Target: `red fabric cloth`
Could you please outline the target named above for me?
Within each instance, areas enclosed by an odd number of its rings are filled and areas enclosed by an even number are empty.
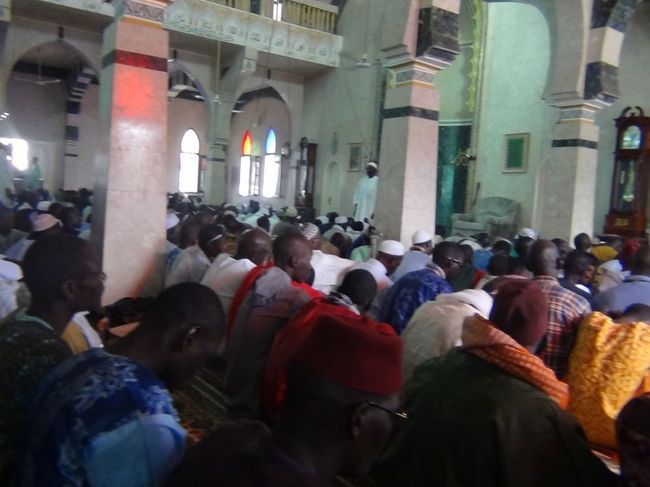
[[[344,317],[368,322],[369,320],[358,315],[345,307],[325,302],[325,298],[321,296],[307,303],[276,335],[273,346],[268,356],[267,362],[262,379],[262,399],[264,411],[267,419],[271,421],[276,420],[284,400],[286,389],[286,375],[289,364],[301,346],[311,330],[312,326],[319,315],[329,313]]]
[[[233,299],[227,318],[227,327],[226,340],[230,337],[235,321],[241,305],[259,277],[263,275],[265,271],[274,266],[272,262],[266,265],[256,267],[249,272],[238,289]],[[323,297],[323,294],[304,283],[300,283],[292,281],[292,286],[305,292],[313,299]]]
[[[403,347],[402,339],[397,335],[390,325],[343,315],[338,308],[335,313],[322,313],[318,314],[292,361],[304,365],[315,373],[347,388],[372,394],[389,395],[400,392],[402,384],[402,376],[401,372]]]
[[[242,282],[234,297],[230,307],[227,319],[227,323],[226,340],[230,337],[234,323],[242,303],[249,292],[259,277],[261,277],[265,271],[273,266],[273,264],[269,264],[256,267],[250,270]]]
[[[471,289],[475,289],[480,280],[488,274],[486,272],[479,269],[476,269],[473,276],[471,285]]]
[[[302,290],[309,295],[312,299],[316,299],[321,298],[324,296],[321,292],[316,290],[311,286],[309,284],[292,281],[292,285],[294,288]]]

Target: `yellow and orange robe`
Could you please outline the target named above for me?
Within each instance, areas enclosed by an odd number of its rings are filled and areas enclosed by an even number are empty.
[[[615,420],[622,407],[633,397],[650,391],[650,325],[641,322],[618,324],[606,315],[596,312],[587,316],[580,325],[577,340],[570,358],[569,372],[565,378],[570,387],[569,411],[574,414],[581,424],[589,441],[595,445],[616,450]]]

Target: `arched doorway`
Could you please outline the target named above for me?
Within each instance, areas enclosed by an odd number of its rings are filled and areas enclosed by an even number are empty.
[[[98,132],[98,110],[99,88],[97,76],[83,55],[75,48],[60,38],[31,48],[21,56],[13,66],[7,84],[7,111],[9,115],[0,122],[0,137],[27,141],[29,159],[37,158],[41,171],[43,188],[51,193],[61,188],[75,190],[83,187],[92,188],[95,182],[94,159],[97,148]],[[23,180],[29,170],[16,172],[16,189],[20,191],[24,187]]]

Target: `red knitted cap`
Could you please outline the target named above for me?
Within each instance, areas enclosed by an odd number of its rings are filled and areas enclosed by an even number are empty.
[[[397,393],[401,390],[402,382],[401,374],[403,342],[390,326],[356,318],[329,314],[323,314],[318,316],[307,338],[295,356],[293,361],[303,364],[314,372],[347,388],[372,394],[387,395]]]
[[[548,299],[536,282],[528,280],[511,279],[506,282],[498,288],[498,292],[495,297],[489,320],[498,328],[510,336],[523,346],[530,346],[536,344],[546,334],[548,326]]]

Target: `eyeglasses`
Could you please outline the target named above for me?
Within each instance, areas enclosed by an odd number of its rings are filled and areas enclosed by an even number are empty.
[[[374,407],[378,408],[387,412],[396,419],[403,421],[408,420],[408,414],[405,412],[400,410],[396,411],[392,410],[377,403],[370,401],[366,403],[373,407]]]
[[[463,262],[457,259],[449,257],[446,257],[446,259],[458,265],[458,266],[462,266],[463,264]]]

